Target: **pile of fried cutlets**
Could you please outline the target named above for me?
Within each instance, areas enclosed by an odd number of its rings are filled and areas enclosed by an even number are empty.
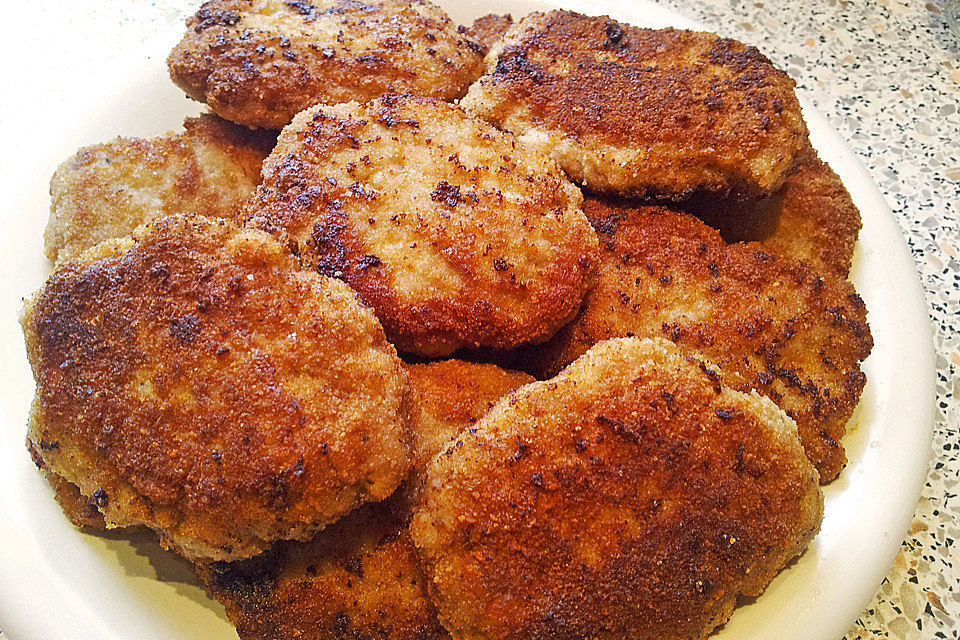
[[[792,80],[755,49],[711,33],[642,28],[562,10],[522,17],[489,15],[463,28],[426,0],[212,0],[195,12],[168,60],[171,79],[210,112],[185,121],[183,131],[152,138],[121,138],[81,149],[55,172],[45,246],[54,272],[23,310],[22,323],[37,389],[28,428],[28,449],[74,524],[91,529],[148,526],[164,547],[188,559],[245,639],[702,639],[730,617],[739,596],[754,596],[817,535],[823,514],[822,490],[846,465],[842,437],[866,382],[860,366],[873,347],[864,304],[847,279],[861,218],[842,183],[811,147]]]

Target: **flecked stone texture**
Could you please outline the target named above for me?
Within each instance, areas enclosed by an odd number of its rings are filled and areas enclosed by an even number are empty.
[[[938,401],[932,459],[927,482],[911,528],[894,565],[875,598],[846,635],[849,640],[871,638],[960,638],[960,499],[960,398],[960,224],[960,33],[948,30],[940,4],[900,0],[813,0],[809,1],[661,0],[666,5],[720,33],[757,46],[798,81],[799,86],[861,157],[893,210],[915,255],[936,330]],[[37,31],[61,24],[67,29],[97,27],[91,38],[107,38],[118,47],[133,47],[182,23],[195,4],[172,0],[137,3],[106,0],[74,3],[69,10],[70,22],[59,20],[64,9],[55,3],[42,3],[35,8]],[[80,48],[71,55],[71,66],[79,70],[99,61]],[[12,84],[10,95],[30,88],[25,84]]]

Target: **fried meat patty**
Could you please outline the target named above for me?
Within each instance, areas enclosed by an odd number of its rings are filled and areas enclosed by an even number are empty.
[[[447,100],[458,98],[482,71],[483,46],[457,33],[457,27],[441,9],[425,0],[211,0],[187,21],[187,33],[168,57],[171,79],[193,99],[207,103],[213,111],[232,121],[246,125],[278,129],[290,122],[297,113],[317,103],[365,102],[388,92],[411,92]]]
[[[450,637],[438,621],[408,530],[410,511],[407,491],[401,490],[383,503],[365,505],[306,542],[283,542],[258,557],[233,563],[214,563],[197,567],[211,594],[223,603],[242,640],[360,638],[364,640],[426,640]],[[422,473],[427,461],[458,433],[473,426],[502,395],[534,380],[525,374],[503,370],[495,366],[452,360],[406,366],[421,412],[414,424],[415,476]],[[407,483],[416,484],[420,479],[413,477]]]
[[[803,455],[794,423],[768,399],[722,387],[710,373],[712,366],[689,357],[668,341],[627,338],[602,342],[552,380],[530,384],[503,398],[478,424],[432,460],[411,527],[441,619],[455,640],[554,638],[702,639],[729,617],[739,595],[758,595],[777,572],[803,550],[819,529],[823,508],[817,473]]]
[[[513,19],[511,14],[493,14],[491,13],[476,19],[470,27],[459,27],[458,31],[483,46],[486,51],[487,51],[502,38],[513,23]]]
[[[486,56],[486,74],[471,87],[461,105],[521,137],[523,142],[555,157],[571,178],[592,190],[632,196],[678,199],[699,191],[744,195],[774,191],[784,182],[808,136],[794,91],[794,82],[754,48],[713,34],[671,29],[643,29],[621,24],[607,17],[591,17],[559,10],[532,14],[519,21]]]
[[[199,213],[207,216],[230,218],[236,215],[240,202],[252,195],[259,180],[261,164],[275,144],[275,135],[268,132],[255,132],[212,115],[204,115],[184,121],[185,131],[151,138],[119,138],[107,143],[84,147],[59,167],[50,181],[51,213],[45,236],[45,247],[48,258],[55,263],[69,261],[101,241],[129,235],[140,225],[161,216],[177,213]]]
[[[278,539],[304,539],[364,502],[384,499],[396,489],[410,467],[410,397],[405,371],[372,312],[342,282],[297,270],[296,261],[268,233],[241,229],[223,219],[171,216],[140,229],[133,238],[105,243],[58,269],[26,307],[23,318],[28,354],[38,386],[27,433],[29,444],[47,471],[78,487],[81,496],[95,503],[109,528],[140,524],[154,528],[167,544],[189,558],[232,559],[256,554]]]
[[[782,255],[807,263],[816,270],[833,274],[844,278],[848,276],[861,225],[860,212],[837,174],[819,158],[811,146],[802,153],[795,171],[777,194],[753,200],[700,201],[683,207],[719,230],[727,242],[757,241]]]
[[[719,380],[739,391],[755,390],[775,401],[797,424],[804,448],[825,482],[834,479],[846,463],[841,439],[866,381],[859,364],[873,347],[864,305],[851,284],[830,274],[819,274],[800,262],[776,255],[757,243],[727,245],[716,231],[692,216],[659,208],[616,205],[590,198],[584,207],[601,236],[601,255],[594,284],[577,318],[561,330],[539,355],[542,372],[549,376],[603,339],[620,336],[661,337],[697,351],[719,366]]]
[[[580,208],[582,196],[551,159],[523,147],[512,134],[502,132],[455,106],[429,97],[389,96],[364,104],[319,105],[302,113],[281,133],[276,148],[263,165],[263,181],[250,205],[252,224],[282,237],[300,253],[304,265],[345,280],[376,311],[391,341],[401,350],[425,356],[444,356],[465,345],[510,348],[523,343],[543,342],[572,317],[580,303],[597,254],[597,237]]]

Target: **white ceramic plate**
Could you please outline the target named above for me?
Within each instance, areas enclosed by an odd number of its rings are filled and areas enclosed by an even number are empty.
[[[804,556],[779,575],[761,597],[741,605],[717,638],[822,640],[839,638],[869,602],[892,563],[913,513],[927,468],[934,407],[934,355],[925,302],[912,259],[895,221],[864,167],[818,113],[805,102],[804,110],[815,146],[841,176],[862,212],[864,224],[852,277],[867,305],[876,347],[864,367],[869,381],[845,444],[851,462],[840,478],[826,489],[826,513],[821,532]],[[172,639],[225,640],[236,637],[221,608],[204,594],[184,562],[160,550],[151,535],[88,535],[74,529],[60,511],[49,488],[30,461],[24,447],[25,422],[34,388],[16,319],[22,298],[40,286],[49,269],[39,247],[49,204],[43,175],[20,186],[20,193],[0,192],[6,201],[0,221],[0,481],[0,628],[9,640],[168,640]],[[67,156],[64,139],[76,144],[106,140],[118,134],[147,135],[177,128],[185,115],[199,112],[168,80],[163,60],[167,49],[179,38],[179,30],[167,39],[132,53],[143,63],[133,74],[115,77],[114,90],[93,110],[65,110],[62,116],[77,124],[70,136],[55,138],[38,126],[31,141]],[[636,25],[698,28],[692,22],[647,2],[570,0],[564,6],[595,15],[605,13]],[[547,6],[538,2],[454,1],[441,2],[461,24],[492,11],[519,14]]]

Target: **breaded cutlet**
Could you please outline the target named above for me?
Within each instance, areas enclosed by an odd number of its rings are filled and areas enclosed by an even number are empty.
[[[728,242],[757,241],[782,255],[807,263],[817,271],[827,272],[844,278],[848,276],[861,225],[861,214],[839,177],[818,155],[811,146],[801,154],[797,167],[780,190],[771,196],[750,200],[728,200],[704,199],[681,206],[717,229]]]
[[[469,90],[461,105],[520,137],[523,142],[554,157],[574,181],[593,191],[630,196],[679,200],[699,191],[742,196],[773,191],[782,185],[808,137],[794,90],[794,82],[754,48],[708,33],[671,29],[643,29],[620,23],[608,17],[592,17],[558,9],[547,13],[533,13],[520,20],[486,56],[486,73]]]
[[[668,341],[627,338],[601,342],[551,380],[529,384],[501,399],[481,421],[431,461],[410,529],[441,619],[454,640],[561,638],[680,640],[703,638],[729,617],[738,597],[759,595],[775,574],[802,551],[818,531],[824,508],[816,471],[803,454],[794,422],[766,398],[729,389],[709,374],[714,366],[693,358]]]
[[[235,559],[255,555],[279,539],[305,539],[364,502],[382,500],[394,492],[411,465],[411,395],[402,365],[373,314],[343,282],[302,271],[284,247],[263,231],[240,229],[225,219],[171,216],[141,228],[133,237],[105,242],[57,270],[25,307],[22,322],[37,389],[28,427],[28,445],[45,471],[77,487],[82,498],[96,505],[109,528],[143,524],[157,531],[164,543],[190,559]]]
[[[425,0],[213,0],[205,3],[187,22],[187,33],[167,58],[171,79],[195,100],[207,103],[214,112],[229,120],[246,125],[278,129],[289,123],[297,113],[317,103],[366,102],[385,93],[411,92],[446,100],[461,97],[470,83],[482,72],[483,46],[457,33],[456,26],[441,8]]]
[[[829,273],[819,273],[795,260],[780,256],[758,243],[726,244],[717,232],[691,215],[658,208],[614,204],[588,197],[584,207],[601,236],[601,255],[593,286],[577,318],[559,332],[537,355],[544,375],[551,375],[601,340],[618,336],[663,337],[703,355],[719,367],[717,377],[723,384],[741,391],[754,390],[771,398],[797,422],[801,441],[825,483],[834,479],[847,462],[841,441],[866,381],[859,364],[869,355],[873,344],[863,303],[850,282]]]
[[[406,487],[383,503],[365,505],[305,543],[283,542],[256,558],[232,563],[215,563],[198,566],[198,572],[211,594],[225,607],[242,640],[361,638],[365,640],[424,640],[450,638],[438,620],[407,529],[410,513],[408,499],[415,491],[427,461],[458,433],[471,428],[501,396],[533,380],[530,376],[489,365],[449,360],[405,366],[420,410],[413,424],[415,465]]]
[[[275,144],[275,134],[239,127],[212,114],[184,120],[184,131],[150,138],[117,138],[110,142],[85,147],[60,165],[51,179],[51,214],[45,233],[45,248],[48,258],[55,263],[67,262],[102,241],[129,235],[139,226],[161,216],[179,213],[197,213],[212,217],[234,218],[241,202],[251,195],[259,181],[261,164]]]
[[[252,225],[269,231],[298,252],[304,266],[346,281],[376,312],[390,340],[402,351],[428,357],[446,356],[463,347],[512,348],[520,344],[543,342],[571,318],[579,306],[597,253],[596,235],[580,208],[582,195],[552,160],[523,146],[513,134],[503,132],[454,105],[423,96],[391,95],[363,104],[319,105],[300,114],[283,131],[263,168],[263,181],[249,205]]]

